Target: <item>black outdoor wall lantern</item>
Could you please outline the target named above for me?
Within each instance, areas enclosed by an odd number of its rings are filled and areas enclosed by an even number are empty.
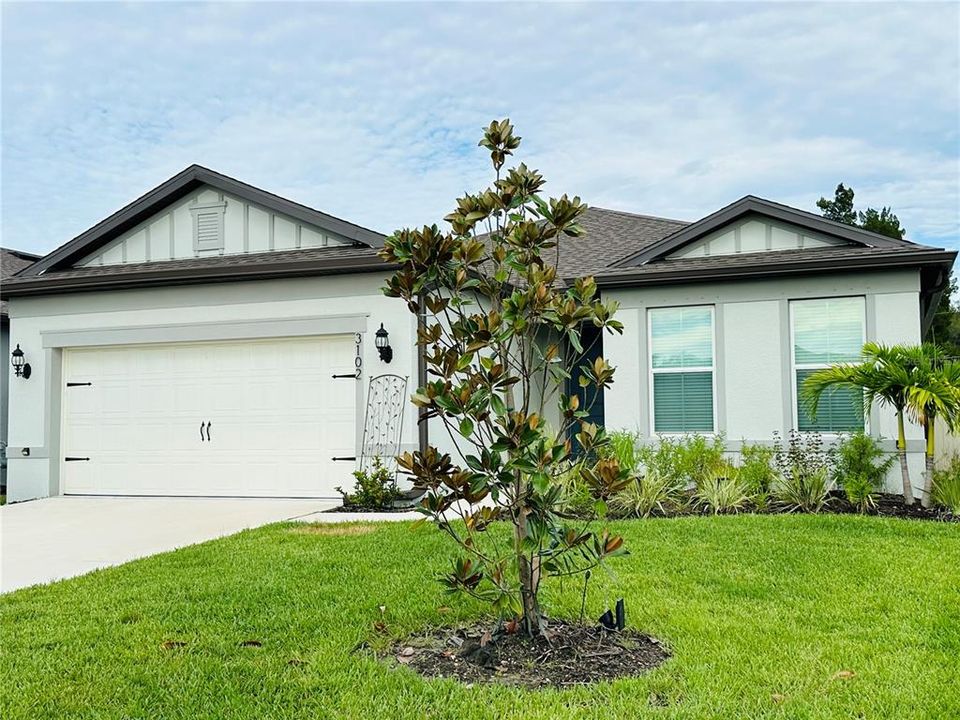
[[[11,360],[14,371],[16,377],[22,377],[27,380],[31,375],[31,367],[29,363],[25,363],[25,359],[23,351],[20,348],[18,343],[11,355]]]
[[[390,363],[393,356],[393,351],[389,343],[388,337],[389,335],[382,322],[380,327],[375,334],[375,344],[381,360],[386,363]]]

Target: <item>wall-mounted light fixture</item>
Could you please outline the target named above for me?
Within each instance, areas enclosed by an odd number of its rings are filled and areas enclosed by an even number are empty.
[[[20,348],[19,343],[11,354],[11,362],[14,369],[15,376],[27,379],[31,376],[31,368],[30,364],[25,362],[25,357],[23,352]]]
[[[393,356],[393,351],[389,343],[388,337],[389,335],[382,322],[380,327],[375,334],[375,344],[381,360],[386,363],[390,363]]]

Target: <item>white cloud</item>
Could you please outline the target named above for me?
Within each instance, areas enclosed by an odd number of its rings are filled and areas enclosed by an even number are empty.
[[[525,139],[520,158],[543,169],[552,191],[577,193],[592,204],[689,219],[699,217],[749,192],[810,209],[842,179],[864,203],[893,206],[915,240],[958,246],[960,36],[957,5],[645,4],[590,5],[248,4],[136,5],[3,5],[3,244],[48,251],[194,161],[335,214],[381,230],[439,220],[457,194],[488,181],[483,155],[475,146],[482,124],[508,113]]]

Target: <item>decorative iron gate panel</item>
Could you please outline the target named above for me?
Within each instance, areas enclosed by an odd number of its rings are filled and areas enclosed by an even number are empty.
[[[406,396],[407,378],[399,375],[386,374],[370,378],[369,383],[359,469],[368,472],[372,467],[374,459],[378,457],[392,475],[397,471],[396,457],[399,452],[404,410],[407,400]]]

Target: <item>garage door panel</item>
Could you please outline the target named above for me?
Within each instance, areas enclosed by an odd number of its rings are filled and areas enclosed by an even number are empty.
[[[89,386],[64,389],[63,447],[65,455],[90,456],[92,461],[63,463],[64,489],[66,493],[291,496],[335,497],[335,486],[349,484],[353,463],[330,463],[331,456],[353,456],[357,429],[356,380],[332,379],[333,374],[352,372],[355,352],[352,336],[223,343],[208,343],[67,350],[64,371],[68,381],[93,383]],[[200,423],[210,421],[210,440],[201,437]]]

